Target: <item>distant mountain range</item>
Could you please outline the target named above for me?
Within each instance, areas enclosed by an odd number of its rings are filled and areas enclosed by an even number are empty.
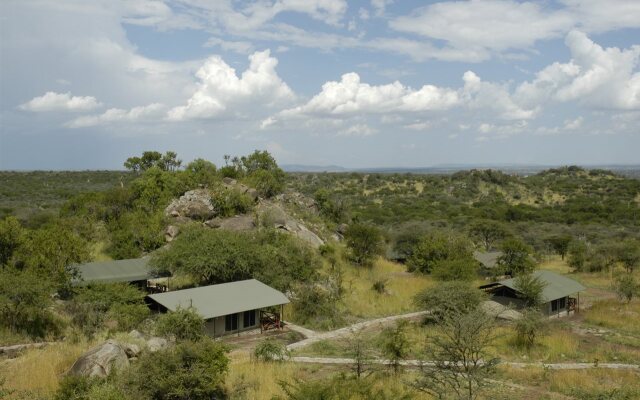
[[[560,167],[562,165],[536,165],[514,164],[443,164],[427,167],[386,167],[364,168],[351,168],[334,165],[321,166],[316,165],[290,164],[280,165],[286,172],[310,172],[314,173],[327,172],[358,172],[381,173],[403,173],[426,174],[444,174],[453,173],[459,171],[474,169],[493,169],[502,171],[507,173],[528,174],[536,173],[547,169]],[[604,169],[624,173],[640,172],[640,164],[632,165],[610,165],[579,165],[588,169]]]

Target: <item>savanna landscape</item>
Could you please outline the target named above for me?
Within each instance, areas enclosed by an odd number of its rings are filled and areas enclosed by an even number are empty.
[[[466,398],[631,399],[639,397],[640,339],[639,265],[640,181],[608,171],[565,166],[525,176],[490,170],[467,170],[451,174],[337,173],[285,173],[268,152],[258,151],[242,157],[228,157],[222,167],[201,159],[183,164],[174,152],[149,152],[126,159],[127,172],[2,172],[4,191],[0,202],[5,215],[0,223],[2,254],[1,290],[2,396],[11,399],[177,399],[198,398],[271,399]],[[211,338],[196,307],[161,313],[150,308],[147,289],[127,283],[78,283],[78,266],[88,262],[138,258],[145,256],[160,279],[169,279],[171,291],[254,278],[286,294],[291,302],[284,307],[282,328]],[[535,271],[551,271],[583,284],[579,308],[559,318],[542,313]],[[89,350],[116,343],[134,353],[124,365],[108,358],[108,373],[73,373],[72,365]],[[528,306],[510,305],[496,313],[485,308],[491,294],[478,288],[505,275],[516,277]],[[498,251],[494,267],[483,267],[475,255]]]

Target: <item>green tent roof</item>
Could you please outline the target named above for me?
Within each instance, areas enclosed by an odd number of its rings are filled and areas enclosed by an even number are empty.
[[[499,251],[488,252],[484,252],[474,251],[473,255],[476,261],[480,263],[486,268],[490,269],[496,267],[498,257],[500,257],[503,253]]]
[[[149,298],[171,311],[175,311],[178,307],[183,308],[194,307],[201,316],[206,319],[257,309],[289,303],[289,299],[282,293],[255,279],[233,282],[149,295]]]
[[[86,284],[90,282],[108,283],[121,282],[131,282],[149,279],[154,277],[148,264],[149,258],[140,258],[138,259],[131,259],[93,262],[77,266],[80,276],[80,284]]]
[[[533,272],[533,275],[546,284],[542,294],[542,298],[545,303],[554,300],[582,291],[587,289],[583,285],[574,280],[551,271],[543,270],[538,270]],[[516,291],[514,278],[497,282],[500,284]]]

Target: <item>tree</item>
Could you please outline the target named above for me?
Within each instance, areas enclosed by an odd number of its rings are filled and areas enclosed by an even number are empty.
[[[57,332],[59,325],[51,313],[50,308],[52,301],[53,288],[50,283],[30,270],[21,271],[11,268],[0,269],[0,318],[0,324],[7,327],[13,332],[22,332],[34,337],[44,338],[49,332]]]
[[[541,280],[537,277],[530,273],[518,275],[515,279],[514,286],[518,293],[518,297],[524,301],[526,307],[538,307],[544,302],[543,293],[546,283]]]
[[[345,233],[345,239],[350,258],[356,264],[362,266],[370,266],[378,255],[382,254],[383,249],[382,244],[383,237],[379,229],[372,225],[360,223],[352,223],[347,229]]]
[[[415,383],[416,388],[442,398],[452,391],[457,398],[473,400],[477,398],[485,385],[488,378],[494,374],[499,360],[491,356],[489,350],[496,338],[496,319],[477,309],[466,313],[455,313],[443,315],[436,320],[437,333],[432,336],[426,351],[428,359],[434,360],[434,367],[423,366],[420,377]]]
[[[382,343],[381,350],[383,355],[387,360],[394,373],[400,372],[401,366],[401,361],[405,360],[408,356],[410,347],[406,332],[407,326],[407,321],[401,320],[397,322],[395,327],[386,328],[382,333]]]
[[[366,340],[363,336],[363,333],[361,329],[358,330],[352,330],[350,338],[348,340],[349,343],[347,356],[355,361],[351,366],[352,371],[358,380],[364,375],[365,375],[369,367],[371,359],[371,349]]]
[[[314,197],[320,213],[328,218],[332,221],[338,223],[347,219],[347,207],[344,201],[332,197],[327,189],[321,188],[315,192]]]
[[[436,231],[429,234],[423,237],[415,248],[408,260],[408,267],[410,271],[416,271],[424,273],[431,273],[437,263],[446,260],[465,260],[473,265],[472,250],[471,245],[467,239],[461,236],[452,233]]]
[[[205,339],[197,342],[184,342],[157,352],[144,352],[129,375],[127,385],[127,393],[138,394],[132,398],[148,398],[158,400],[205,400],[226,398],[224,387],[224,378],[228,369],[229,361],[226,355],[228,351],[224,345],[209,339]]]
[[[513,238],[504,241],[501,247],[502,253],[497,260],[497,264],[502,272],[508,275],[516,275],[533,271],[535,269],[535,265],[531,257],[532,249],[519,239]]]
[[[417,295],[414,302],[422,309],[431,312],[426,318],[431,321],[441,319],[445,316],[454,314],[471,312],[479,307],[479,306],[486,298],[486,294],[477,288],[471,287],[469,283],[452,281],[454,282],[444,282],[432,288],[427,289]]]
[[[625,300],[629,303],[635,295],[636,297],[640,291],[640,285],[636,281],[632,274],[622,274],[616,281],[616,291],[620,299]]]
[[[181,341],[197,341],[201,339],[205,336],[205,326],[204,321],[194,308],[179,308],[174,311],[164,314],[159,317],[156,323],[156,333],[163,336],[171,336]]]
[[[272,338],[267,339],[262,341],[255,347],[253,354],[256,359],[263,362],[279,362],[285,360],[289,355],[286,345]]]
[[[0,267],[7,266],[16,250],[23,244],[25,232],[19,221],[14,216],[9,216],[0,221]]]
[[[629,239],[622,243],[618,251],[618,261],[622,263],[627,272],[631,273],[636,268],[640,265],[640,245],[638,241]]]
[[[163,170],[172,172],[177,170],[181,166],[182,160],[177,159],[177,153],[172,151],[167,151],[161,158],[158,162],[158,166],[160,166]]]
[[[215,164],[201,158],[198,158],[187,164],[185,171],[191,178],[194,182],[195,185],[203,185],[207,187],[213,186],[219,179],[216,168]]]
[[[521,312],[521,317],[515,321],[515,325],[514,328],[516,332],[518,344],[525,346],[527,348],[531,348],[535,343],[536,338],[540,335],[548,320],[540,311],[538,308],[527,308]]]
[[[588,249],[586,243],[583,241],[573,241],[569,247],[568,252],[568,259],[567,261],[568,265],[576,271],[583,271],[587,260]]]
[[[480,242],[488,252],[496,241],[502,239],[507,235],[507,231],[503,224],[499,222],[491,220],[479,220],[472,223],[469,228],[469,234]]]
[[[547,239],[546,240],[554,251],[560,256],[563,261],[569,249],[569,246],[572,241],[572,235],[555,235],[557,236],[552,236]]]

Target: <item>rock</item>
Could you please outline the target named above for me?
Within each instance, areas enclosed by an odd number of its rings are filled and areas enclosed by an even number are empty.
[[[216,212],[211,201],[211,196],[209,191],[205,189],[197,189],[186,192],[179,198],[173,200],[165,210],[165,215],[173,217],[185,216],[189,218],[204,220],[209,219],[215,216]]]
[[[223,183],[227,185],[231,185],[232,186],[237,184],[237,181],[234,179],[229,177],[225,177],[224,179],[223,177]]]
[[[348,225],[344,223],[340,224],[339,224],[336,229],[336,232],[340,234],[340,235],[344,235],[346,232],[348,228]]]
[[[133,338],[135,339],[139,339],[144,340],[144,335],[140,332],[134,329],[135,330],[130,331],[128,335]]]
[[[147,350],[150,352],[156,352],[168,346],[168,342],[166,339],[158,337],[151,337],[147,342]]]
[[[204,225],[209,226],[207,227],[213,228],[215,229],[220,227],[222,223],[222,219],[216,217],[210,220],[204,222]]]
[[[129,360],[122,345],[113,340],[109,340],[101,345],[97,346],[81,356],[72,366],[69,374],[77,376],[94,377],[99,377],[104,378],[108,376],[113,369],[121,369],[129,366]]]
[[[165,240],[166,242],[170,242],[174,240],[177,236],[179,234],[179,230],[178,226],[170,225],[166,228],[165,233]]]
[[[6,346],[0,347],[0,355],[4,356],[8,358],[14,358],[20,355],[21,352],[27,349],[32,348],[44,348],[49,344],[46,342],[42,342],[40,343],[18,344],[19,345]]]
[[[243,231],[252,230],[256,227],[253,216],[245,214],[221,220],[220,222],[219,229],[234,231]]]
[[[128,358],[130,358],[137,357],[140,352],[140,348],[138,345],[130,343],[123,343],[122,346]]]

